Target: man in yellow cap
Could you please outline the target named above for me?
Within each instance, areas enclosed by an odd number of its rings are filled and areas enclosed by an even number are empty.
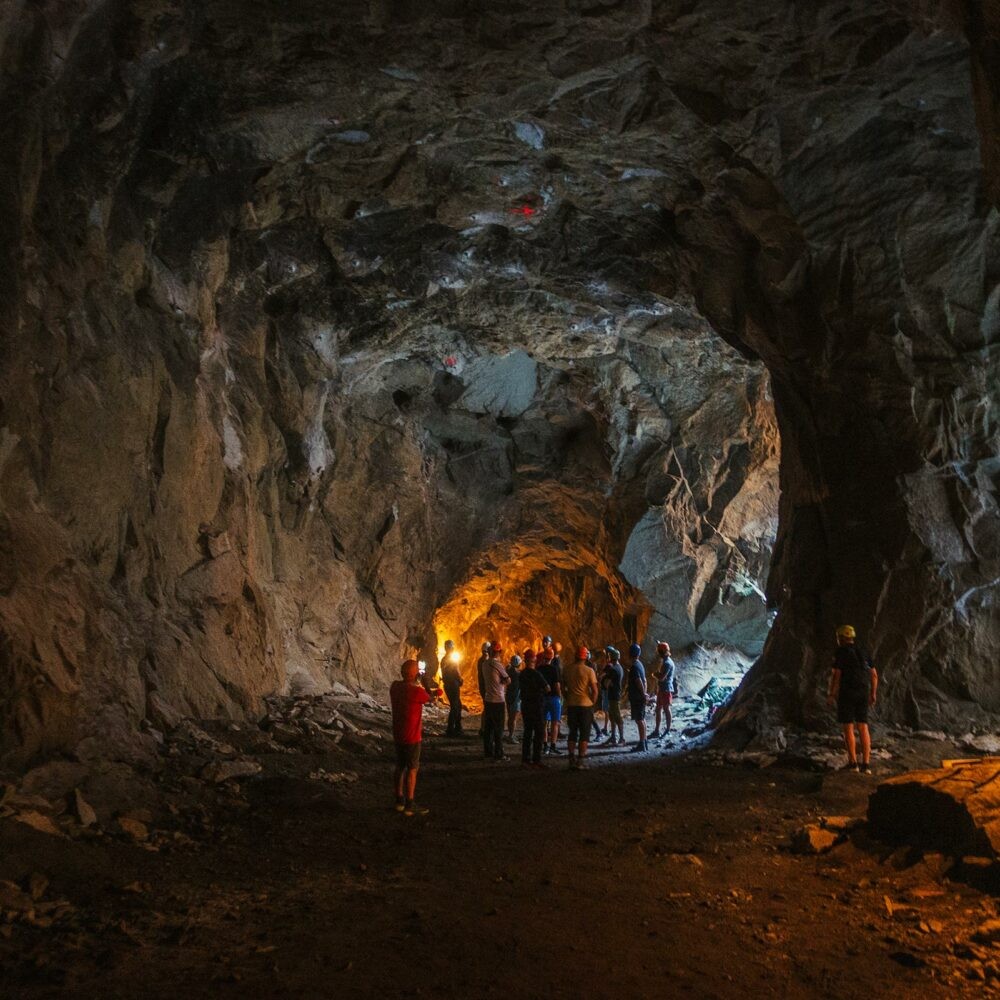
[[[871,742],[868,724],[868,710],[875,705],[878,685],[878,675],[871,658],[856,642],[856,631],[851,625],[841,625],[836,632],[837,645],[828,691],[828,704],[837,706],[837,717],[843,728],[843,736],[848,759],[845,769],[871,774],[870,758]],[[859,766],[855,736],[855,725],[860,735],[861,747],[861,761]]]

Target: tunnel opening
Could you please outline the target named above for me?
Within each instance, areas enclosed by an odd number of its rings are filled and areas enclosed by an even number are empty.
[[[477,666],[484,644],[501,642],[505,658],[541,647],[543,636],[551,635],[568,656],[581,644],[595,651],[610,645],[623,651],[637,641],[648,664],[654,663],[656,642],[669,641],[679,668],[682,696],[691,700],[690,729],[704,728],[762,651],[773,617],[764,594],[777,531],[779,442],[766,375],[760,365],[740,358],[704,326],[704,336],[735,370],[702,397],[689,382],[680,393],[656,384],[661,368],[634,372],[651,388],[644,407],[631,407],[629,423],[616,424],[614,404],[593,398],[609,386],[588,385],[578,412],[563,417],[573,428],[570,447],[564,434],[552,450],[562,460],[528,467],[522,480],[518,454],[491,470],[495,478],[513,477],[518,486],[480,545],[466,550],[469,568],[456,567],[456,583],[433,615],[434,647],[422,652],[428,665],[438,663],[450,638],[461,656],[464,706],[480,709]],[[515,442],[523,432],[517,418],[509,418],[507,430]]]

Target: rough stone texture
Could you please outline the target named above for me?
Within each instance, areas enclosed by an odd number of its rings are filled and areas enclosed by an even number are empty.
[[[884,839],[938,849],[955,856],[967,854],[1000,859],[1000,759],[974,763],[963,763],[947,768],[910,772],[881,783],[870,799],[868,814],[873,833]]]
[[[469,635],[620,630],[623,613],[642,621],[651,611],[633,585],[647,587],[669,637],[724,639],[756,651],[766,617],[759,596],[771,551],[775,419],[782,435],[780,529],[766,595],[778,618],[759,662],[723,722],[757,727],[816,718],[832,626],[852,619],[883,666],[885,712],[928,729],[1000,709],[997,481],[998,216],[985,199],[997,160],[976,138],[995,119],[995,36],[921,31],[944,15],[934,5],[776,0],[460,2],[290,0],[9,5],[0,16],[5,121],[0,126],[0,314],[5,329],[0,394],[0,753],[19,759],[57,750],[138,758],[151,750],[139,721],[257,711],[264,694],[382,681],[405,652],[435,653],[434,622]],[[625,548],[635,524],[646,549]]]

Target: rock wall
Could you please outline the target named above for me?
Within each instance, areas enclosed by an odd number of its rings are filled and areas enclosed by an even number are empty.
[[[759,589],[778,615],[762,656],[725,722],[754,725],[814,719],[833,625],[851,618],[884,666],[887,713],[928,727],[999,707],[996,480],[997,213],[988,203],[976,126],[991,120],[991,42],[926,29],[900,4],[609,0],[358,2],[203,0],[87,0],[71,7],[54,1],[8,6],[0,16],[4,120],[0,127],[0,311],[4,332],[0,374],[0,753],[16,760],[47,752],[142,754],[148,733],[181,714],[241,715],[270,691],[382,682],[406,651],[434,652],[436,623],[477,635],[500,623],[511,634],[551,628],[610,630],[622,614],[655,614],[650,628],[759,648],[768,622]],[[781,429],[780,526],[769,580],[774,519],[775,426]]]
[[[709,512],[717,483],[746,473],[750,451],[773,463],[773,420],[760,368],[722,345],[672,276],[671,249],[660,248],[662,217],[643,206],[656,170],[590,169],[607,129],[578,155],[571,121],[542,127],[523,100],[526,121],[513,121],[501,93],[509,72],[473,12],[456,21],[458,45],[443,42],[431,17],[382,29],[377,10],[346,4],[333,22],[325,4],[92,3],[71,9],[56,3],[8,8],[0,33],[6,94],[18,96],[4,130],[3,348],[0,489],[4,551],[0,611],[0,753],[13,762],[49,752],[137,757],[182,715],[241,716],[270,692],[323,690],[333,680],[380,685],[409,652],[432,656],[451,610],[483,584],[468,630],[496,604],[505,621],[618,637],[624,612],[649,613],[618,567],[631,526],[675,489],[676,463],[697,511]],[[736,423],[717,450],[705,434],[689,444],[682,425],[713,394],[722,394]],[[610,170],[624,193],[589,206]],[[482,88],[469,107],[468,81]]]

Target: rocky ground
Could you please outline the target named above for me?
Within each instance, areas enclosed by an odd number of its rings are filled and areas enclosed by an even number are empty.
[[[469,718],[464,741],[443,739],[444,711],[430,708],[419,797],[431,808],[428,817],[404,818],[390,810],[388,713],[375,699],[340,688],[324,697],[276,700],[260,724],[184,721],[162,740],[157,766],[140,772],[123,764],[48,763],[5,785],[0,813],[0,994],[14,997],[223,997],[252,991],[266,997],[462,995],[660,996],[675,990],[696,997],[734,996],[749,989],[782,996],[980,996],[1000,989],[1000,924],[996,899],[987,890],[997,868],[992,859],[957,859],[874,841],[864,822],[868,795],[885,776],[995,749],[983,735],[959,745],[936,734],[877,729],[875,778],[837,771],[836,738],[785,733],[784,746],[738,752],[706,748],[696,720],[707,718],[711,700],[685,694],[678,707],[678,733],[645,756],[595,747],[589,772],[571,774],[559,758],[538,774],[520,769],[515,745],[509,763],[484,762]]]

